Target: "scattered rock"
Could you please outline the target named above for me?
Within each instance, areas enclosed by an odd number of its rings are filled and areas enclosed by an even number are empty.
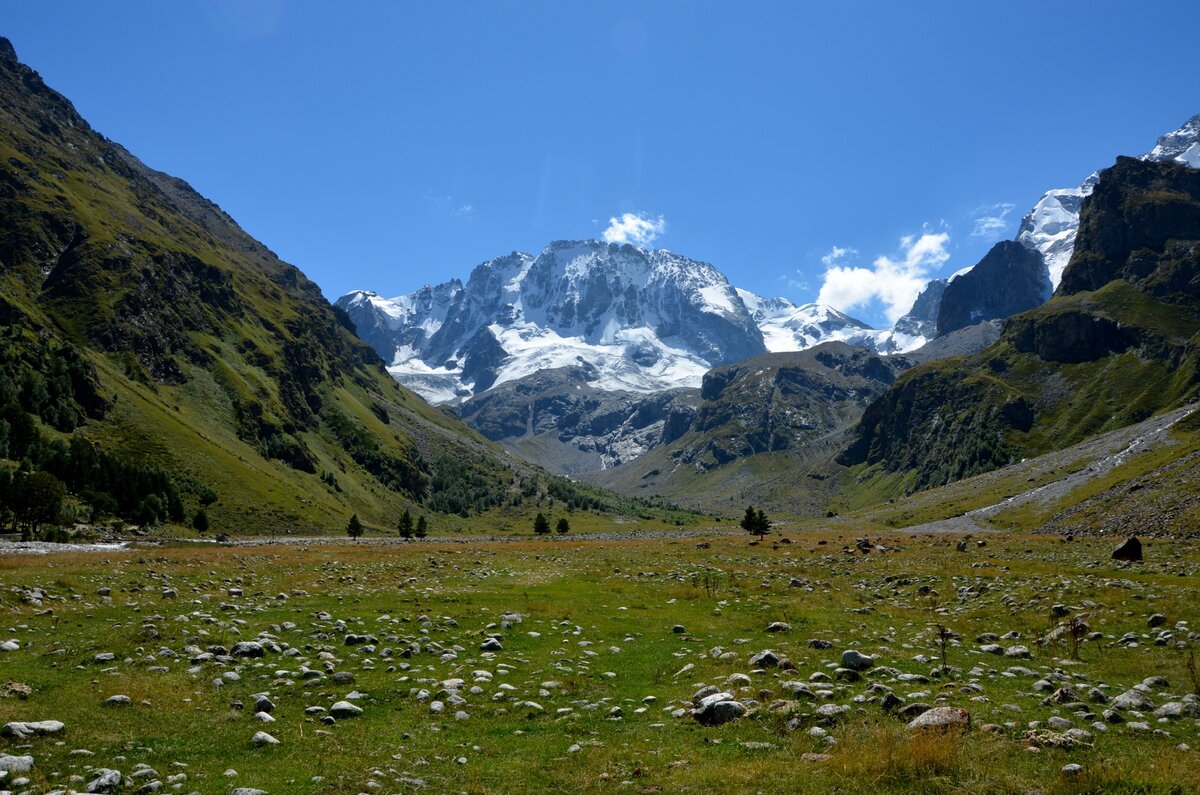
[[[13,756],[5,754],[0,754],[0,771],[10,773],[27,773],[32,769],[34,762],[34,758],[28,755],[20,756]]]
[[[842,654],[841,661],[841,667],[855,671],[865,671],[870,669],[875,666],[875,661],[874,657],[863,654],[855,650],[847,650]]]
[[[261,731],[254,734],[251,743],[256,747],[261,747],[279,744],[279,740],[267,733]]]
[[[724,692],[719,692],[704,697],[696,708],[692,710],[692,715],[698,723],[704,726],[717,726],[743,717],[747,712],[747,708],[733,697],[732,693]]]
[[[970,714],[967,710],[955,707],[944,706],[932,708],[918,716],[907,725],[910,730],[938,731],[964,730],[969,728],[971,720]]]
[[[265,656],[265,650],[261,643],[253,641],[242,641],[233,645],[230,651],[231,656],[235,657],[256,658],[260,658]]]
[[[0,730],[0,737],[22,740],[37,736],[43,736],[61,733],[66,728],[62,722],[54,720],[46,720],[31,722],[11,722],[4,725]]]

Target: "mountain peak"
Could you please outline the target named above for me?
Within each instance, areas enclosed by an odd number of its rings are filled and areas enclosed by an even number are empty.
[[[14,61],[18,61],[17,55],[15,49],[10,40],[0,35],[0,59]]]
[[[1064,188],[1047,191],[1022,220],[1016,240],[1026,247],[1040,252],[1046,263],[1051,289],[1056,289],[1073,254],[1083,200],[1091,194],[1099,178],[1097,172],[1093,172],[1076,188]],[[1196,114],[1176,129],[1161,136],[1154,147],[1138,159],[1150,161],[1172,161],[1195,168],[1200,168],[1200,114]]]

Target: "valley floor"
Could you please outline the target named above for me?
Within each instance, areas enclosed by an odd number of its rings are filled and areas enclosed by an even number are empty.
[[[112,792],[132,792],[156,780],[177,792],[357,793],[362,792],[779,792],[1180,792],[1200,790],[1200,704],[1192,652],[1200,613],[1200,550],[1194,541],[1150,541],[1142,565],[1111,562],[1111,541],[999,533],[977,536],[959,553],[956,535],[875,534],[861,544],[850,531],[778,532],[755,546],[743,534],[597,541],[559,538],[524,542],[206,546],[0,557],[0,722],[61,721],[62,729],[43,736],[0,738],[0,789],[46,792],[119,781]],[[694,696],[711,685],[746,708],[744,717],[705,727],[693,717]],[[905,726],[923,708],[948,705],[969,711],[970,729],[930,735]],[[1089,626],[1075,654],[1068,640],[1047,640],[1073,616]],[[850,650],[874,657],[861,673],[841,667]]]

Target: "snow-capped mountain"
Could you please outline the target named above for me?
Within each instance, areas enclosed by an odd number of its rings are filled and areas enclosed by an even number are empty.
[[[1073,252],[1081,206],[1084,198],[1090,195],[1098,179],[1098,174],[1094,172],[1079,187],[1049,190],[1022,220],[1016,240],[1027,247],[1041,252],[1046,262],[1052,291],[1057,287]],[[1200,169],[1200,113],[1190,119],[1181,127],[1160,137],[1155,147],[1141,157],[1144,161],[1173,161]]]
[[[367,290],[348,293],[336,303],[350,315],[362,337],[386,360],[393,376],[431,402],[446,404],[541,371],[562,368],[584,368],[589,386],[600,390],[650,393],[678,387],[698,387],[708,369],[763,353],[803,350],[826,340],[844,341],[885,353],[910,350],[926,342],[922,336],[875,329],[834,309],[816,304],[797,306],[783,298],[766,298],[733,287],[717,268],[663,249],[647,249],[590,240],[553,242],[537,256],[516,252],[476,266],[465,285],[456,279],[389,300]]]
[[[711,367],[767,352],[762,333],[739,294],[717,268],[668,251],[591,241],[554,241],[536,256],[517,252],[482,263],[473,271],[465,285],[453,281],[390,300],[362,290],[338,299],[366,340],[385,358],[394,377],[433,403],[450,402],[541,370],[582,366],[591,374],[590,385],[601,389],[652,392],[675,387],[696,386]]]
[[[784,298],[765,298],[739,288],[737,292],[761,330],[767,349],[773,353],[801,351],[827,341],[838,341],[863,347],[881,354],[908,352],[928,342],[926,335],[894,329],[876,329],[832,307],[814,303],[796,305]]]

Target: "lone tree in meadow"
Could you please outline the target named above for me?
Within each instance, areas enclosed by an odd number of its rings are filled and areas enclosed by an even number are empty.
[[[416,524],[415,531],[416,538],[421,539],[426,538],[428,527],[426,517],[422,515],[418,517]]]
[[[192,526],[198,533],[205,533],[209,528],[209,521],[206,512],[203,508],[199,508],[196,512],[192,520]]]
[[[764,511],[760,509],[756,510],[752,505],[747,507],[746,512],[740,524],[741,527],[749,533],[758,535],[760,540],[770,531],[770,523]]]
[[[413,518],[409,510],[405,509],[400,518],[398,527],[400,538],[409,539],[413,536],[414,525]]]
[[[567,534],[570,529],[568,520],[564,517],[561,517],[556,524],[556,532],[559,534]]]
[[[540,535],[544,535],[550,533],[550,524],[546,517],[540,512],[536,516],[534,522],[534,532]]]
[[[347,532],[350,537],[356,540],[363,532],[363,527],[355,512],[350,519],[347,528]]]

